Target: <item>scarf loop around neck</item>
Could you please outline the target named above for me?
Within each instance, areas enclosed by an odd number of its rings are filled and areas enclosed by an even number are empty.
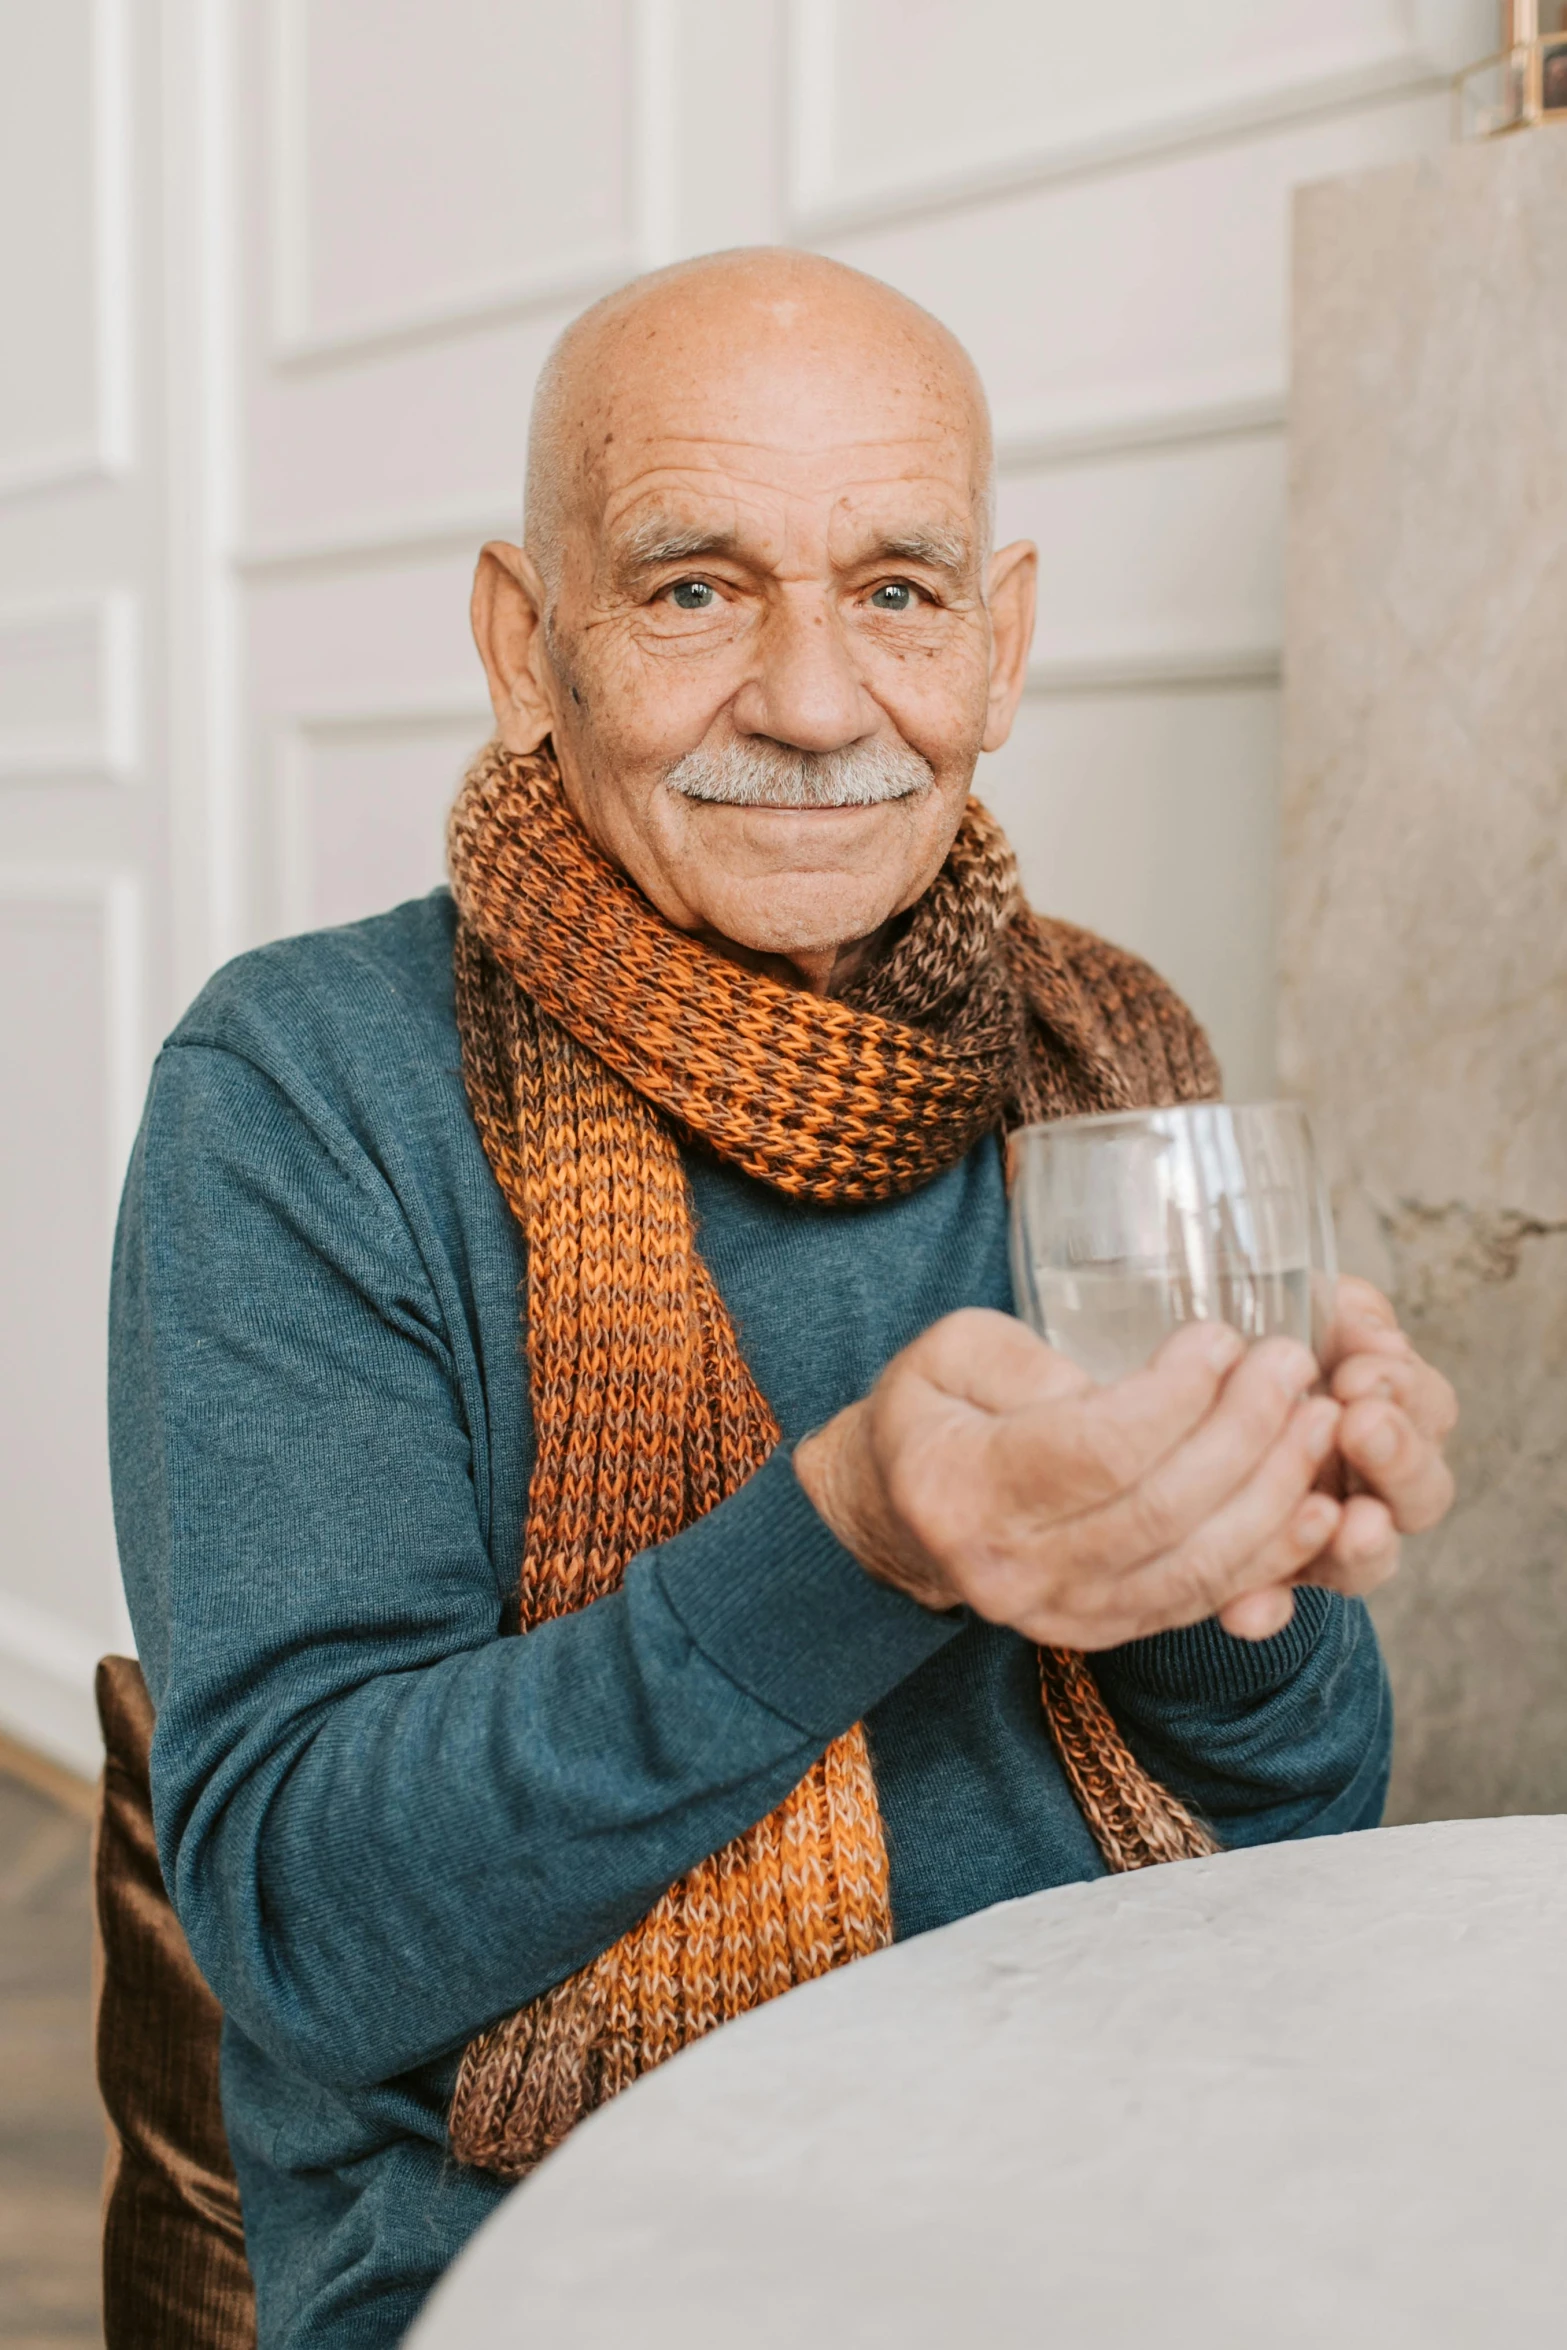
[[[841,998],[821,998],[746,971],[667,923],[594,846],[567,807],[548,751],[522,758],[493,743],[471,769],[450,819],[449,856],[457,907],[456,998],[467,1094],[488,1161],[527,1238],[526,1341],[536,1444],[518,1597],[522,1633],[616,1590],[632,1557],[669,1539],[736,1491],[776,1448],[780,1434],[698,1248],[679,1138],[693,1135],[729,1163],[791,1197],[844,1205],[904,1195],[956,1163],[983,1134],[1036,1119],[1210,1094],[1217,1077],[1204,1039],[1171,993],[1135,959],[1025,908],[1010,847],[994,821],[972,800],[942,871],[881,955]],[[866,1739],[858,1724],[834,1741],[777,1809],[688,1872],[597,1960],[478,2035],[464,2052],[448,2123],[456,2159],[508,2179],[523,2176],[584,2114],[718,2023],[892,1940],[886,1851]],[[1040,1651],[1043,1709],[1069,1784],[1112,1870],[1213,1851],[1206,1829],[1130,1755],[1080,1655]]]

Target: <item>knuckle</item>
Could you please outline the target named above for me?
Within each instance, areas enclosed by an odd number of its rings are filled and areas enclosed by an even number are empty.
[[[963,1351],[965,1342],[962,1330],[953,1326],[963,1318],[959,1315],[948,1315],[929,1325],[892,1358],[881,1376],[883,1383],[901,1377],[917,1376],[939,1382],[942,1371]]]
[[[1423,1532],[1435,1525],[1445,1516],[1453,1501],[1456,1490],[1452,1473],[1439,1458],[1432,1463],[1430,1472],[1420,1491],[1399,1515],[1399,1523],[1404,1531]]]
[[[1400,1535],[1392,1513],[1385,1503],[1368,1495],[1357,1496],[1349,1505],[1330,1555],[1341,1588],[1365,1588],[1358,1579],[1368,1573],[1381,1580],[1381,1562],[1396,1552]]]
[[[1443,1441],[1454,1432],[1460,1417],[1460,1408],[1456,1392],[1450,1383],[1440,1373],[1432,1373],[1434,1388],[1429,1408],[1429,1415],[1436,1437]]]
[[[1326,1496],[1314,1496],[1292,1515],[1279,1545],[1290,1564],[1297,1566],[1319,1555],[1335,1534],[1340,1514],[1338,1506]]]
[[[958,1353],[965,1356],[994,1341],[995,1333],[991,1318],[983,1308],[963,1307],[952,1311],[932,1325],[926,1335],[945,1350]]]
[[[1316,1380],[1319,1367],[1310,1349],[1299,1340],[1278,1336],[1262,1340],[1253,1350],[1253,1359],[1259,1369],[1265,1369],[1278,1386],[1292,1395]]]
[[[1356,1559],[1341,1587],[1347,1596],[1362,1596],[1378,1588],[1396,1573],[1401,1558],[1401,1544],[1397,1533],[1390,1533],[1385,1541]]]
[[[1215,1430],[1234,1456],[1256,1461],[1275,1440],[1289,1418],[1296,1392],[1284,1382],[1269,1378],[1252,1381],[1243,1392],[1235,1394],[1233,1404],[1216,1415]]]

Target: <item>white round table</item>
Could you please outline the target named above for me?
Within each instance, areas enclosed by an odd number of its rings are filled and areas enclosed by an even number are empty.
[[[410,2350],[809,2350],[1053,2350],[1526,2350],[1567,2341],[1567,1817],[1438,1824],[1278,1846],[1063,1889],[992,1909],[843,1971],[730,2026],[651,2076],[583,2127],[480,2231],[409,2336]]]

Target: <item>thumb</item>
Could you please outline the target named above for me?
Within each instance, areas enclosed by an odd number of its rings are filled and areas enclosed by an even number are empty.
[[[1095,1386],[1093,1379],[1016,1317],[990,1309],[968,1308],[947,1315],[933,1325],[908,1349],[909,1367],[943,1396],[989,1414],[1006,1414],[1083,1393]]]

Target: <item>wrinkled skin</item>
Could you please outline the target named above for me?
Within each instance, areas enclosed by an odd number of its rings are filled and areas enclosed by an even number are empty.
[[[748,251],[663,273],[603,305],[574,331],[562,362],[544,499],[530,486],[529,546],[487,546],[474,584],[474,625],[502,739],[521,753],[552,737],[573,811],[670,923],[745,965],[823,994],[843,988],[896,914],[919,898],[946,857],[980,753],[1006,741],[1022,689],[1033,617],[1036,551],[1024,542],[988,552],[989,425],[973,368],[945,330],[883,286],[810,255]],[[1346,1280],[1323,1364],[1285,1340],[1251,1348],[1207,1325],[1178,1332],[1142,1373],[1102,1389],[1017,1321],[976,1310],[944,1317],[894,1360],[870,1393],[796,1448],[796,1473],[826,1521],[869,1570],[937,1608],[961,1602],[1038,1640],[1090,1650],[1215,1614],[1237,1637],[1266,1638],[1288,1622],[1298,1581],[1363,1594],[1395,1571],[1401,1534],[1435,1523],[1452,1499],[1441,1447],[1457,1416],[1448,1384],[1416,1356],[1378,1292]],[[918,752],[932,775],[922,791],[867,808],[734,807],[682,798],[664,779],[684,754],[750,739],[821,753],[878,741]]]

